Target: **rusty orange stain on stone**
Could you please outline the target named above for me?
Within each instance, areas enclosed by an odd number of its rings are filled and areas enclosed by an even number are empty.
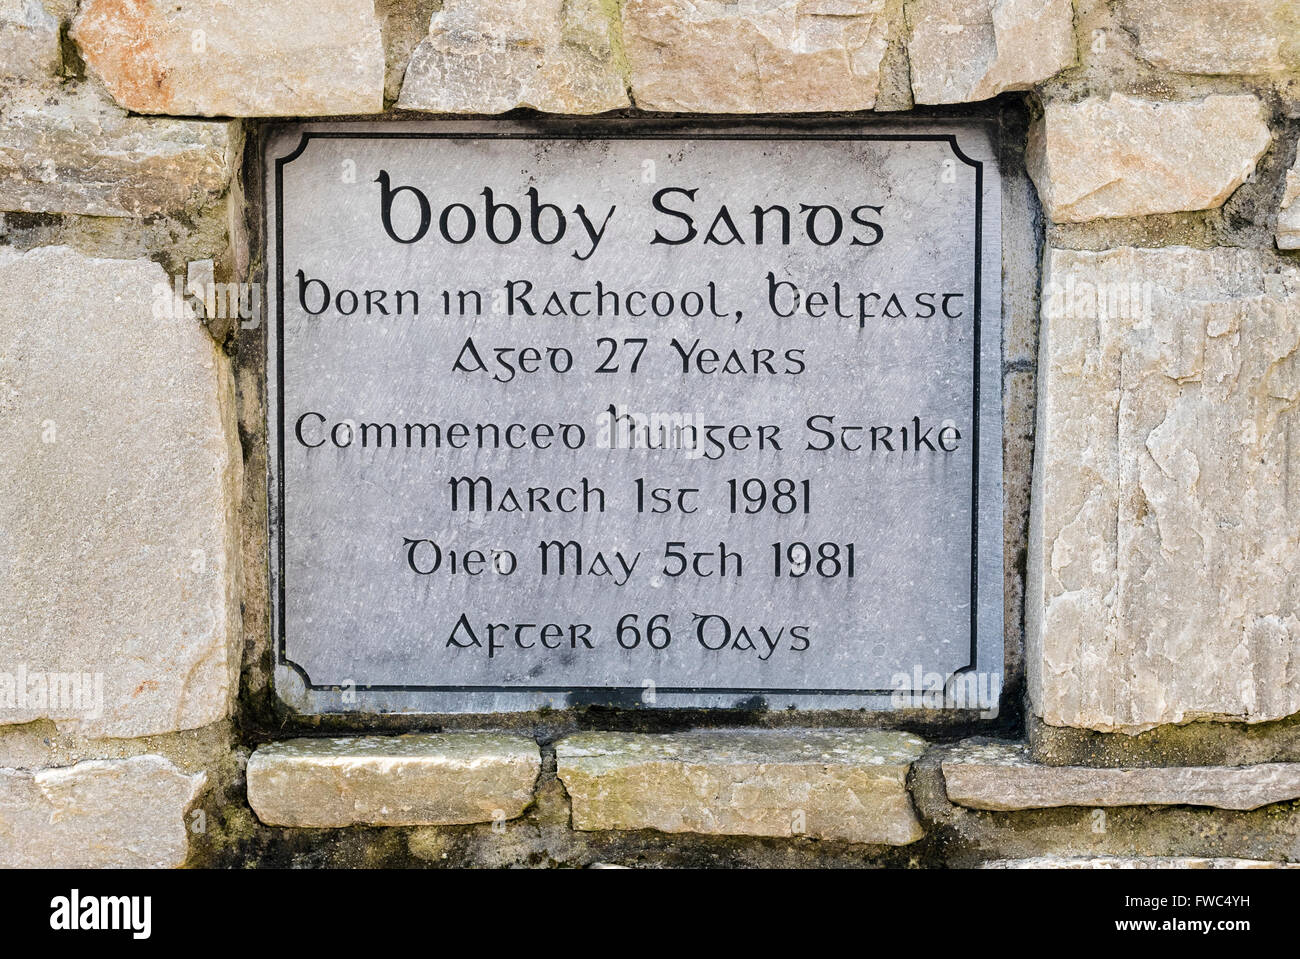
[[[164,61],[156,18],[151,14],[152,0],[90,0],[84,7],[74,30],[74,36],[87,63],[104,82],[117,102],[128,109],[144,112],[166,112],[174,99],[166,83],[170,70]]]

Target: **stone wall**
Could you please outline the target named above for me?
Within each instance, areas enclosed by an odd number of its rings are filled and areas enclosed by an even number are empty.
[[[943,865],[1278,864],[1300,862],[1300,170],[1300,5],[1290,0],[511,0],[0,0],[0,750],[0,865],[478,864]],[[285,713],[269,690],[263,332],[257,300],[235,305],[212,290],[253,290],[263,272],[255,150],[270,117],[491,115],[521,109],[524,122],[610,113],[637,124],[678,113],[712,124],[734,115],[871,120],[880,114],[1001,117],[1011,158],[1005,206],[1015,220],[1004,251],[1007,684],[998,716],[915,709],[886,714],[651,713],[598,708],[507,716],[305,719]]]

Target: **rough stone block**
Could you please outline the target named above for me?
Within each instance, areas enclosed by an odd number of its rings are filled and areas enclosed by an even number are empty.
[[[243,139],[237,123],[133,117],[99,97],[88,85],[42,88],[25,86],[4,90],[4,107],[0,112],[0,210],[116,217],[135,217],[197,209],[225,193],[240,159]]]
[[[697,731],[669,735],[582,733],[557,742],[558,775],[571,797],[573,827],[580,830],[653,829],[663,832],[785,837],[798,836],[861,843],[909,844],[923,836],[905,784],[910,764],[922,754],[926,742],[913,735],[896,732],[832,730],[766,731]]]
[[[455,733],[442,735],[416,734],[403,736],[292,740],[259,747],[249,760],[247,775],[249,803],[260,819],[269,825],[328,828],[355,825],[443,825],[498,821],[518,817],[532,801],[540,766],[540,750],[534,741],[517,735],[489,733]]]
[[[443,0],[375,0],[376,12],[380,22],[386,61],[385,98],[386,102],[395,102],[399,97],[405,72],[416,46],[428,36],[430,21],[433,15],[444,6]]]
[[[122,760],[91,760],[64,767],[33,771],[0,768],[0,868],[174,868],[182,865],[187,857],[187,824],[184,817],[206,783],[204,773],[188,775],[162,756],[144,755]]]
[[[1287,173],[1276,228],[1276,243],[1279,248],[1285,250],[1300,250],[1300,157],[1295,164]]]
[[[646,110],[724,113],[824,111],[871,109],[880,90],[882,62],[892,31],[885,0],[758,0],[740,4],[706,0],[628,0],[623,7],[623,30],[635,104]]]
[[[909,30],[908,51],[913,95],[917,104],[941,104],[984,100],[1009,90],[1024,90],[1074,64],[1077,54],[1071,0],[917,0],[906,5]]]
[[[983,810],[1013,810],[1071,806],[1102,807],[1148,805],[1194,805],[1246,811],[1300,797],[1300,763],[1273,763],[1249,766],[1102,768],[1040,765],[1029,759],[1026,748],[1017,745],[972,743],[964,745],[941,762],[948,799],[960,805]]]
[[[1119,6],[1121,24],[1136,38],[1138,55],[1165,70],[1194,74],[1265,74],[1300,68],[1300,6],[1293,0],[1177,0],[1124,0]]]
[[[45,11],[39,0],[0,0],[0,78],[14,78],[27,79],[56,75],[61,69],[58,20]]]
[[[1252,250],[1169,248],[1084,252],[1050,249],[1045,262],[1038,435],[1027,583],[1027,674],[1033,711],[1048,724],[1133,733],[1161,724],[1213,718],[1262,723],[1300,711],[1300,617],[1295,606],[1300,570],[1300,326],[1300,271]]]
[[[198,727],[225,718],[237,674],[238,601],[235,586],[235,507],[240,465],[233,446],[233,397],[224,355],[191,314],[168,315],[167,276],[156,262],[91,258],[67,248],[45,247],[23,254],[0,251],[0,568],[0,725],[49,718],[87,736],[135,737]]]
[[[487,4],[471,0],[446,0],[442,10],[432,17],[428,36],[416,49],[407,68],[398,105],[403,108],[455,113],[500,113],[520,106],[556,113],[591,114],[628,106],[618,29],[608,6],[599,0],[508,0]]]
[[[83,0],[70,30],[90,73],[102,81],[118,104],[136,113],[214,116],[298,116],[380,112],[383,108],[385,57],[373,0],[260,0],[251,3],[222,0]]]
[[[1076,103],[1048,102],[1043,117],[1030,128],[1027,165],[1048,215],[1058,223],[1218,208],[1251,174],[1272,140],[1260,99],[1249,95],[1212,95],[1200,100],[1164,102],[1139,99],[1114,93],[1107,99],[1092,96]]]

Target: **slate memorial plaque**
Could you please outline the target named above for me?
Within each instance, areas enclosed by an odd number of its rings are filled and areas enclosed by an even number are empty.
[[[807,129],[673,130],[640,136],[593,124],[563,135],[499,123],[287,124],[266,136],[271,576],[277,693],[304,712],[481,712],[598,703],[648,707],[883,708],[939,704],[984,708],[997,704],[1002,666],[1002,594],[1000,190],[995,126],[981,121]]]

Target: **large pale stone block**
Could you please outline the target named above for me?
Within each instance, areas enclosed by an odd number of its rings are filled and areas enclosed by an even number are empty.
[[[385,57],[373,0],[260,0],[251,3],[222,0],[83,0],[70,30],[91,74],[100,79],[120,106],[137,113],[215,116],[289,116],[380,112],[383,108]]]
[[[923,739],[900,732],[833,730],[765,731],[698,731],[667,735],[587,733],[572,736],[557,742],[558,775],[572,799],[572,825],[578,830],[653,829],[664,832],[783,837],[798,836],[862,843],[908,844],[924,834],[913,810],[905,782],[911,764],[926,748]]]
[[[613,19],[614,5],[597,0],[505,0],[487,4],[472,0],[446,0],[441,11],[432,17],[428,37],[418,45],[407,68],[398,105],[403,108],[456,113],[500,113],[522,106],[555,113],[590,114],[628,106],[619,30]]]
[[[58,20],[43,9],[40,0],[0,0],[0,78],[31,78],[55,75],[61,68]]]
[[[1069,806],[1104,807],[1146,805],[1199,805],[1244,811],[1300,797],[1300,763],[1272,763],[1249,766],[1102,768],[1040,765],[1030,760],[1024,747],[1009,744],[973,743],[964,745],[941,762],[947,796],[952,802],[972,808],[988,810],[1012,810]]]
[[[23,86],[4,90],[4,107],[0,111],[0,211],[24,211],[102,216],[135,217],[197,209],[224,193],[240,160],[242,136],[237,123],[133,117],[103,100],[86,85],[43,88]]]
[[[165,316],[167,276],[154,262],[90,258],[66,248],[51,247],[20,254],[0,252],[0,542],[0,725],[49,718],[87,736],[133,737],[198,727],[224,718],[237,676],[238,599],[235,589],[235,505],[240,463],[234,450],[233,398],[224,356],[193,316]]]
[[[405,736],[291,740],[259,747],[250,758],[247,771],[248,801],[259,818],[269,825],[304,827],[343,827],[351,825],[443,825],[499,821],[518,817],[532,801],[540,766],[540,750],[534,741],[518,735],[490,733],[454,733],[442,735],[414,734]]]
[[[646,110],[727,113],[859,110],[873,107],[879,90],[881,66],[891,33],[885,0],[757,0],[740,4],[708,0],[627,0],[622,9],[624,36],[635,104]]]
[[[1077,60],[1071,0],[917,0],[905,6],[910,31],[908,50],[913,97],[918,104],[939,104],[984,100],[1009,90],[1024,90],[1073,64]]]
[[[1212,95],[1200,100],[1168,102],[1149,101],[1114,93],[1107,99],[1091,97],[1075,103],[1048,102],[1043,117],[1030,128],[1027,165],[1048,214],[1057,223],[1218,208],[1250,175],[1272,140],[1261,101],[1251,95]]]
[[[1300,615],[1295,606],[1300,570],[1300,323],[1300,269],[1275,265],[1265,254],[1239,249],[1128,248],[1099,252],[1049,250],[1045,262],[1039,408],[1027,597],[1027,673],[1034,712],[1048,724],[1130,732],[1203,717],[1265,722],[1300,711]]]
[[[1292,250],[1300,249],[1300,157],[1287,173],[1276,226],[1276,242],[1279,249]]]
[[[375,0],[376,13],[379,18],[386,60],[385,102],[396,102],[400,94],[404,74],[416,47],[428,36],[430,21],[433,15],[444,6],[444,0]]]
[[[1136,38],[1138,55],[1166,70],[1197,74],[1263,74],[1300,68],[1300,5],[1293,0],[1145,0],[1123,0],[1119,7],[1121,24]]]
[[[187,855],[187,825],[184,817],[207,782],[204,773],[188,775],[162,756],[144,755],[127,759],[84,761],[71,766],[33,771],[0,768],[0,868],[173,868],[183,865]]]

